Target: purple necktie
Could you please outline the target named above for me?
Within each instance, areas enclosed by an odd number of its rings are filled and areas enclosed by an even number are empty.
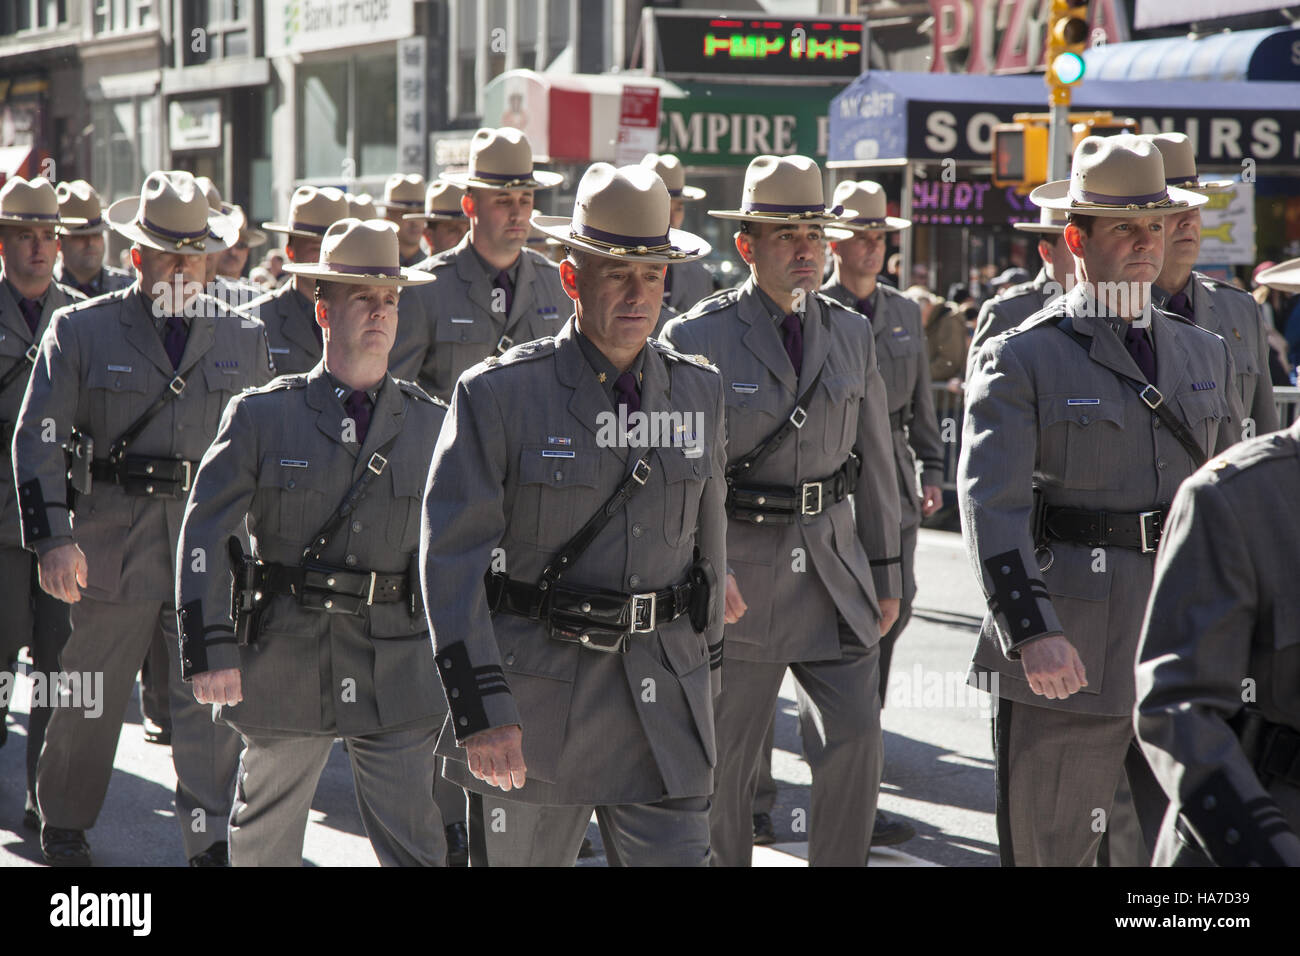
[[[788,354],[797,376],[802,372],[803,345],[802,324],[800,318],[797,314],[791,314],[786,316],[780,326],[784,333],[783,340],[785,349]]]
[[[641,406],[641,401],[638,383],[635,375],[630,372],[624,372],[615,381],[614,388],[619,398],[619,404],[627,406],[629,415],[640,410]]]
[[[188,335],[188,330],[182,317],[172,316],[167,318],[163,342],[166,353],[173,366],[174,370],[179,368],[184,353]]]
[[[364,390],[353,390],[344,403],[344,408],[355,423],[355,427],[358,445],[364,444],[371,418],[371,400]]]
[[[1137,328],[1130,324],[1125,335],[1125,345],[1140,370],[1148,383],[1154,384],[1156,379],[1156,362],[1154,353],[1142,329]]]
[[[673,274],[674,274],[674,269],[671,265],[666,268],[665,273],[663,299],[664,303],[669,303],[671,298]]]
[[[867,317],[870,322],[874,317],[874,310],[872,306],[870,296],[857,300],[857,310]]]
[[[1181,292],[1170,297],[1167,304],[1167,310],[1175,313],[1191,321],[1195,320],[1188,296]]]
[[[501,270],[495,278],[493,284],[495,288],[504,290],[505,308],[504,315],[509,316],[512,307],[513,299],[513,285],[507,270]]]
[[[25,298],[21,298],[18,304],[32,335],[35,336],[40,319],[42,310],[41,304],[35,300]]]

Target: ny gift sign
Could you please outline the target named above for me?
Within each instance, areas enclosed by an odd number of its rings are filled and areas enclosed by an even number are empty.
[[[929,0],[933,16],[931,72],[956,72],[972,74],[1027,73],[1044,67],[1046,31],[1052,4],[1050,0]],[[1126,41],[1127,27],[1119,0],[1092,0],[1089,7],[1089,23],[1092,33],[1091,45]]]

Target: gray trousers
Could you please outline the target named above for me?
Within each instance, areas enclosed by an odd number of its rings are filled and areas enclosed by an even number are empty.
[[[37,769],[36,793],[43,821],[52,827],[83,830],[93,828],[109,785],[120,732],[135,679],[156,629],[161,627],[167,639],[170,663],[173,736],[172,755],[177,778],[175,807],[187,857],[195,856],[216,842],[225,840],[239,750],[239,737],[226,725],[213,722],[211,706],[198,703],[180,677],[176,611],[169,601],[108,602],[84,597],[70,608],[71,634],[60,658],[60,670],[102,675],[102,714],[89,717],[85,708],[59,706],[51,717]]]
[[[1093,866],[1103,834],[1107,830],[1117,786],[1122,777],[1127,777],[1139,826],[1127,839],[1143,843],[1128,852],[1151,854],[1167,802],[1135,741],[1132,718],[1078,714],[1001,699],[993,719],[995,759],[996,813],[1002,866]],[[1110,832],[1111,848],[1126,837],[1118,832]]]
[[[142,719],[147,719],[167,731],[171,729],[170,706],[170,686],[167,641],[166,636],[159,629],[151,643],[140,672],[140,710]]]
[[[520,803],[493,795],[482,796],[484,838],[488,866],[574,866],[593,809],[597,817],[608,866],[706,866],[709,862],[709,799],[705,797],[666,799],[653,804],[602,806],[548,806]]]
[[[345,738],[352,769],[357,800],[365,831],[382,866],[446,866],[446,844],[441,817],[432,796],[436,763],[434,752],[440,725]],[[229,826],[232,866],[301,866],[306,826],[313,797],[335,739],[331,735],[269,736],[245,733],[234,803]]]
[[[862,866],[866,864],[883,764],[878,688],[878,647],[864,648],[841,619],[839,623],[842,656],[839,660],[784,664],[723,659],[722,693],[715,702],[715,722],[718,758],[710,830],[714,866],[749,866],[752,861],[752,815],[763,736],[772,719],[785,669],[789,668],[796,680],[802,742],[813,777],[811,803],[801,822],[797,811],[791,827],[797,832],[807,829],[810,865]]]
[[[438,758],[437,776],[435,778],[433,795],[445,827],[456,823],[467,824],[467,794],[465,790],[450,781],[443,778],[442,772],[445,767],[446,758]]]
[[[21,648],[27,645],[32,661],[32,672],[48,676],[58,671],[58,658],[69,636],[68,606],[40,589],[35,555],[20,548],[0,546],[0,613],[4,613],[5,623],[0,629],[0,671],[11,671]],[[29,714],[26,749],[27,809],[36,809],[36,769],[51,713],[45,702],[33,699]],[[4,719],[7,707],[0,707],[0,720]]]

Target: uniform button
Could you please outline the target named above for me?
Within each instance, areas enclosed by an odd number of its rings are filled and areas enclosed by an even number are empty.
[[[1163,469],[1167,467],[1167,461],[1162,458],[1158,459],[1156,464],[1158,469]]]
[[[629,585],[636,588],[640,583],[640,579],[639,575],[634,574],[629,577]]]
[[[296,481],[291,479],[288,483],[288,488],[292,489],[296,487]]]
[[[1086,415],[1081,415],[1079,420],[1081,424],[1086,425],[1090,423],[1090,418]]]
[[[642,525],[638,524],[634,524],[632,528],[632,534],[636,537],[640,537],[644,533],[644,529]]]
[[[118,379],[114,382],[115,387],[120,387],[121,385],[121,381],[122,380]]]
[[[1207,795],[1203,800],[1202,805],[1205,810],[1210,811],[1214,810],[1217,805],[1217,802],[1215,797],[1211,795]]]
[[[452,662],[450,658],[445,658],[440,662],[443,668],[449,670],[452,666]]]
[[[1012,590],[1010,594],[1011,600],[1018,600],[1020,597],[1020,592],[1016,590]]]
[[[450,693],[450,698],[455,699],[460,696],[460,692],[458,688],[453,688]]]
[[[1240,839],[1240,833],[1235,829],[1231,828],[1226,831],[1224,838],[1225,842],[1231,845],[1234,845],[1238,843]]]
[[[467,726],[468,722],[468,718],[463,716],[458,719],[458,724],[462,726]]]
[[[1020,624],[1021,628],[1026,628],[1030,626],[1030,622],[1029,619],[1021,619]]]
[[[1000,567],[1000,572],[1004,575],[1010,574],[1010,566],[1004,565]]]
[[[360,533],[362,529],[362,524],[358,521],[354,521],[351,526],[351,531],[354,533]]]
[[[561,481],[563,477],[563,471],[558,470],[554,473],[553,477],[556,482]]]
[[[506,655],[506,657],[504,662],[508,665],[513,665],[515,658],[513,654]]]
[[[345,559],[345,563],[349,566],[355,566],[357,562],[356,556],[352,554],[348,554]]]
[[[1153,427],[1158,430],[1161,426],[1160,420],[1157,418],[1153,418]]]

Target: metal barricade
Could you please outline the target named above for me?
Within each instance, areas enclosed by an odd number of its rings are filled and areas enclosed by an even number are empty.
[[[944,451],[944,462],[941,486],[944,490],[951,491],[956,489],[956,482],[964,408],[964,391],[951,392],[945,383],[932,383],[932,397]]]
[[[1280,428],[1286,429],[1300,417],[1300,387],[1290,386],[1273,386],[1273,398],[1278,417]]]

